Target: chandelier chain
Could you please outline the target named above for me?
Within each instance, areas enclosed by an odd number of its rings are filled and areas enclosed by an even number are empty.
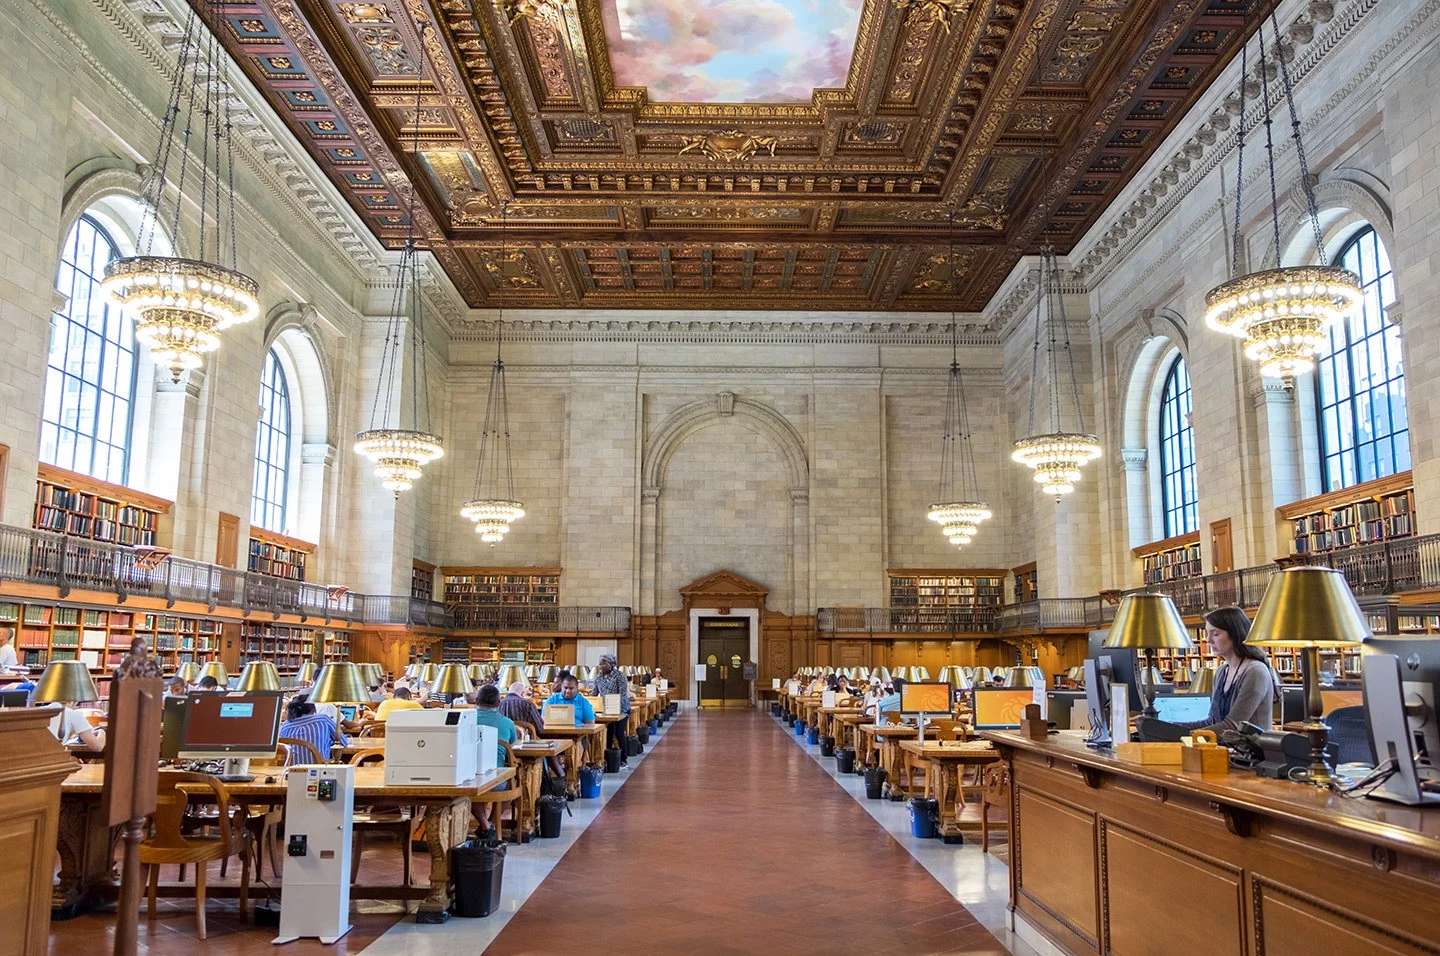
[[[1265,147],[1266,151],[1272,216],[1272,226],[1274,261],[1275,268],[1281,268],[1281,245],[1279,225],[1278,194],[1276,184],[1273,138],[1273,121],[1270,109],[1269,79],[1264,55],[1263,22],[1257,28],[1258,43],[1261,53],[1260,75],[1264,107]]]
[[[161,121],[160,144],[155,164],[151,166],[141,191],[144,204],[137,246],[140,255],[150,255],[161,214],[161,204],[181,101],[183,97],[185,64],[189,54],[197,15],[192,8],[189,13],[178,53],[177,66],[170,90],[166,110]]]
[[[1318,216],[1318,205],[1310,176],[1307,156],[1304,148],[1300,122],[1293,95],[1293,85],[1285,58],[1277,39],[1276,52],[1282,80],[1282,89],[1290,117],[1292,134],[1300,168],[1300,179],[1307,206],[1307,210],[1316,244],[1316,257],[1323,266],[1329,263],[1325,252],[1324,239]],[[1270,13],[1272,31],[1277,38],[1280,34],[1275,10],[1272,6]]]
[[[1027,435],[1035,435],[1035,408],[1038,378],[1038,362],[1040,346],[1041,320],[1041,312],[1045,291],[1045,263],[1042,255],[1039,268],[1033,338]]]
[[[1085,433],[1084,417],[1078,385],[1078,377],[1075,370],[1074,355],[1070,338],[1065,304],[1060,284],[1058,268],[1052,245],[1051,249],[1052,269],[1052,280],[1056,287],[1056,300],[1063,339],[1063,347],[1066,354],[1074,413],[1078,432]],[[1057,430],[1063,430],[1058,419],[1056,425]],[[1052,312],[1052,322],[1055,317]]]
[[[1237,136],[1237,168],[1234,219],[1231,242],[1230,278],[1239,276],[1241,211],[1243,192],[1243,160],[1246,136],[1244,103],[1245,97],[1245,87],[1248,70],[1248,41],[1242,44],[1239,86],[1239,116]]]

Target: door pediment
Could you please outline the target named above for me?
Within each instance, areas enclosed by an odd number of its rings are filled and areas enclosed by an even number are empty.
[[[727,570],[721,570],[699,579],[680,589],[687,613],[690,607],[723,607],[764,608],[769,590],[763,585]]]

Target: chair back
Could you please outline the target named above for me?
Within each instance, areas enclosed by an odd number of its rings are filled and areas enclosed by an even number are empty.
[[[156,808],[151,818],[151,835],[144,842],[148,849],[183,849],[199,843],[210,844],[214,841],[187,839],[183,831],[185,812],[190,797],[180,788],[183,783],[208,787],[212,792],[218,809],[217,818],[222,845],[229,847],[231,839],[228,792],[222,783],[211,775],[186,771],[163,770],[158,772]]]
[[[927,727],[927,736],[937,740],[953,741],[961,739],[965,732],[965,725],[962,721],[941,719],[932,721]]]
[[[895,711],[887,711],[882,714],[879,723],[882,725],[901,725],[904,723],[903,718],[899,712]]]
[[[386,722],[378,720],[369,720],[362,722],[358,736],[363,737],[384,738],[386,729]]]
[[[385,761],[385,752],[383,748],[373,748],[359,751],[353,754],[350,762],[356,766],[360,766],[368,764],[383,765]]]
[[[533,740],[534,739],[539,739],[539,735],[537,729],[534,724],[524,721],[514,721],[518,731],[523,735],[521,739]]]
[[[328,755],[322,755],[314,745],[307,741],[294,738],[279,737],[279,743],[286,745],[290,749],[287,766],[296,763],[319,764],[329,763]]]
[[[1366,763],[1373,766],[1377,761],[1370,738],[1363,706],[1340,707],[1331,712],[1325,719],[1330,728],[1328,739],[1338,745],[1339,750],[1338,763]]]
[[[500,741],[499,745],[504,755],[504,760],[501,766],[513,768],[518,767],[518,761],[514,754],[512,747],[508,742]]]

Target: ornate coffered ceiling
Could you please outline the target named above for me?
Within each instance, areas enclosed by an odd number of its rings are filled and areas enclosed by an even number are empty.
[[[839,13],[810,21],[788,0],[257,0],[220,5],[219,33],[242,67],[383,242],[394,247],[405,236],[410,183],[418,183],[417,229],[470,305],[519,307],[927,310],[950,308],[946,291],[955,270],[961,310],[981,311],[1020,257],[1048,239],[1065,253],[1101,213],[1238,48],[1251,0],[835,0]],[[795,77],[840,76],[844,85],[795,95]],[[647,88],[617,85],[617,77],[649,76],[674,98],[659,102]],[[786,53],[789,45],[813,39],[819,64]],[[691,9],[673,56],[657,55]],[[959,227],[952,263],[947,226],[952,203]],[[731,94],[775,100],[758,103],[711,102]],[[498,222],[507,199],[509,227],[503,250]],[[418,127],[420,155],[409,152]]]

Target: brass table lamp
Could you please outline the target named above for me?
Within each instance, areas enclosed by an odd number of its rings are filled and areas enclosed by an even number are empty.
[[[306,699],[312,704],[348,704],[369,703],[371,699],[364,677],[356,664],[349,662],[335,662],[322,666]]]
[[[514,664],[506,664],[500,667],[496,683],[502,692],[506,692],[513,683],[520,682],[528,683],[522,666]]]
[[[1154,704],[1156,672],[1155,651],[1159,649],[1190,649],[1193,642],[1174,603],[1167,595],[1150,593],[1133,593],[1122,598],[1103,646],[1107,648],[1139,650],[1143,653],[1142,694],[1144,701],[1143,715],[1152,718],[1158,716]]]
[[[100,694],[84,662],[76,660],[61,660],[49,662],[29,696],[32,703],[52,702],[73,703],[99,700]]]
[[[236,688],[239,691],[280,691],[282,687],[279,674],[273,662],[262,660],[254,660],[245,665]]]
[[[1033,676],[1027,667],[1013,666],[1006,671],[1003,683],[1003,687],[1011,689],[1021,689],[1032,688],[1034,684]]]
[[[466,672],[465,666],[458,663],[448,663],[441,666],[438,670],[437,678],[430,688],[432,695],[447,695],[453,697],[473,692],[474,688],[473,683]]]
[[[1251,645],[1269,648],[1299,647],[1301,652],[1305,707],[1304,732],[1310,743],[1309,782],[1319,788],[1329,788],[1335,781],[1324,756],[1329,730],[1323,718],[1323,703],[1319,677],[1321,649],[1356,646],[1372,634],[1343,574],[1331,568],[1303,566],[1289,568],[1276,574],[1271,578],[1254,619],[1247,641]]]
[[[301,664],[295,676],[296,684],[302,686],[313,682],[316,676],[317,670],[316,665],[311,661],[307,661]]]
[[[439,665],[432,663],[425,663],[420,670],[420,681],[428,686],[434,684],[439,675]]]
[[[228,685],[228,672],[223,662],[216,660],[210,660],[203,665],[200,676],[202,680],[206,677],[213,677],[220,689],[226,689]]]
[[[182,679],[188,684],[192,685],[197,682],[201,673],[200,665],[192,661],[186,661],[177,668],[176,675]]]
[[[467,676],[474,682],[482,682],[487,675],[486,666],[480,663],[471,663],[467,669]]]

